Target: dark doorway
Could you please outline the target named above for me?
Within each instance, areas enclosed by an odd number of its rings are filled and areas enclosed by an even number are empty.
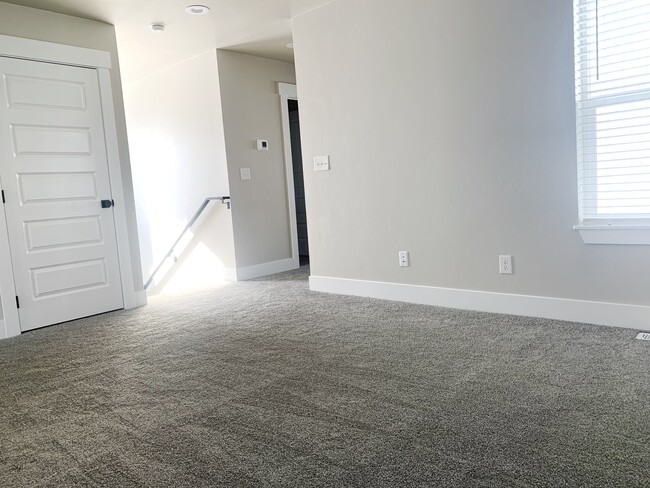
[[[294,190],[296,206],[296,216],[300,264],[309,264],[308,232],[303,170],[300,134],[299,109],[297,100],[289,100],[288,103],[291,141],[292,159],[294,182]]]

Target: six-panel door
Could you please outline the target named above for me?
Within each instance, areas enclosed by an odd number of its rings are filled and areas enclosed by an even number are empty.
[[[0,180],[6,201],[4,208],[7,221],[15,285],[20,303],[19,313],[22,331],[122,308],[123,301],[113,214],[113,208],[102,208],[100,201],[111,197],[98,79],[95,69],[82,68],[0,57],[1,88],[0,93]]]

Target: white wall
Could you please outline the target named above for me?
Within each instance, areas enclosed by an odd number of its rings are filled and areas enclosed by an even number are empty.
[[[136,291],[142,290],[142,278],[139,265],[140,261],[135,210],[131,180],[131,172],[125,122],[117,47],[114,27],[107,24],[4,3],[0,3],[0,34],[107,51],[111,54],[112,67],[111,72],[111,79],[115,112],[124,191],[132,262],[134,265],[133,274]]]
[[[143,272],[146,279],[158,264],[204,199],[210,196],[228,196],[229,189],[216,52],[211,51],[126,85],[125,96],[141,248]],[[194,242],[189,243],[188,252],[194,252],[198,244],[204,252],[201,275],[223,276],[224,268],[235,268],[231,213],[224,204],[212,203],[204,220],[193,228]],[[170,270],[171,275],[181,271],[187,264],[187,258]]]
[[[278,82],[295,83],[294,68],[291,64],[228,51],[217,51],[231,196],[233,200],[233,222],[237,265],[238,269],[255,267],[265,263],[279,262],[292,267],[290,261],[292,256],[282,129],[280,99],[277,87]],[[269,151],[256,151],[256,139],[265,139],[269,141]],[[240,180],[240,168],[251,168],[252,179],[245,181]]]
[[[572,2],[565,0],[411,0],[405,3],[386,0],[339,0],[293,19],[293,23],[307,198],[312,275],[631,304],[650,305],[650,248],[642,246],[586,246],[572,226],[578,222],[574,104]],[[319,173],[309,170],[312,156],[330,154],[332,171]],[[513,254],[515,274],[507,277],[498,273],[498,254]],[[398,268],[398,250],[410,250],[412,267]]]

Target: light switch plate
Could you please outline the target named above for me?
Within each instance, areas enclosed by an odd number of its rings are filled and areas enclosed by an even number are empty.
[[[321,171],[329,171],[330,169],[330,165],[329,156],[318,156],[313,158],[314,168],[314,172]]]
[[[251,180],[251,169],[249,168],[240,168],[240,179],[243,180]]]

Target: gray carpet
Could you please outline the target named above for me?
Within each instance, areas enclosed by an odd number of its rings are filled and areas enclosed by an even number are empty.
[[[185,296],[157,298],[146,308],[114,313],[47,328],[0,343],[0,486],[72,486],[383,487],[650,487],[650,343],[633,340],[636,331],[310,293],[305,270]]]

